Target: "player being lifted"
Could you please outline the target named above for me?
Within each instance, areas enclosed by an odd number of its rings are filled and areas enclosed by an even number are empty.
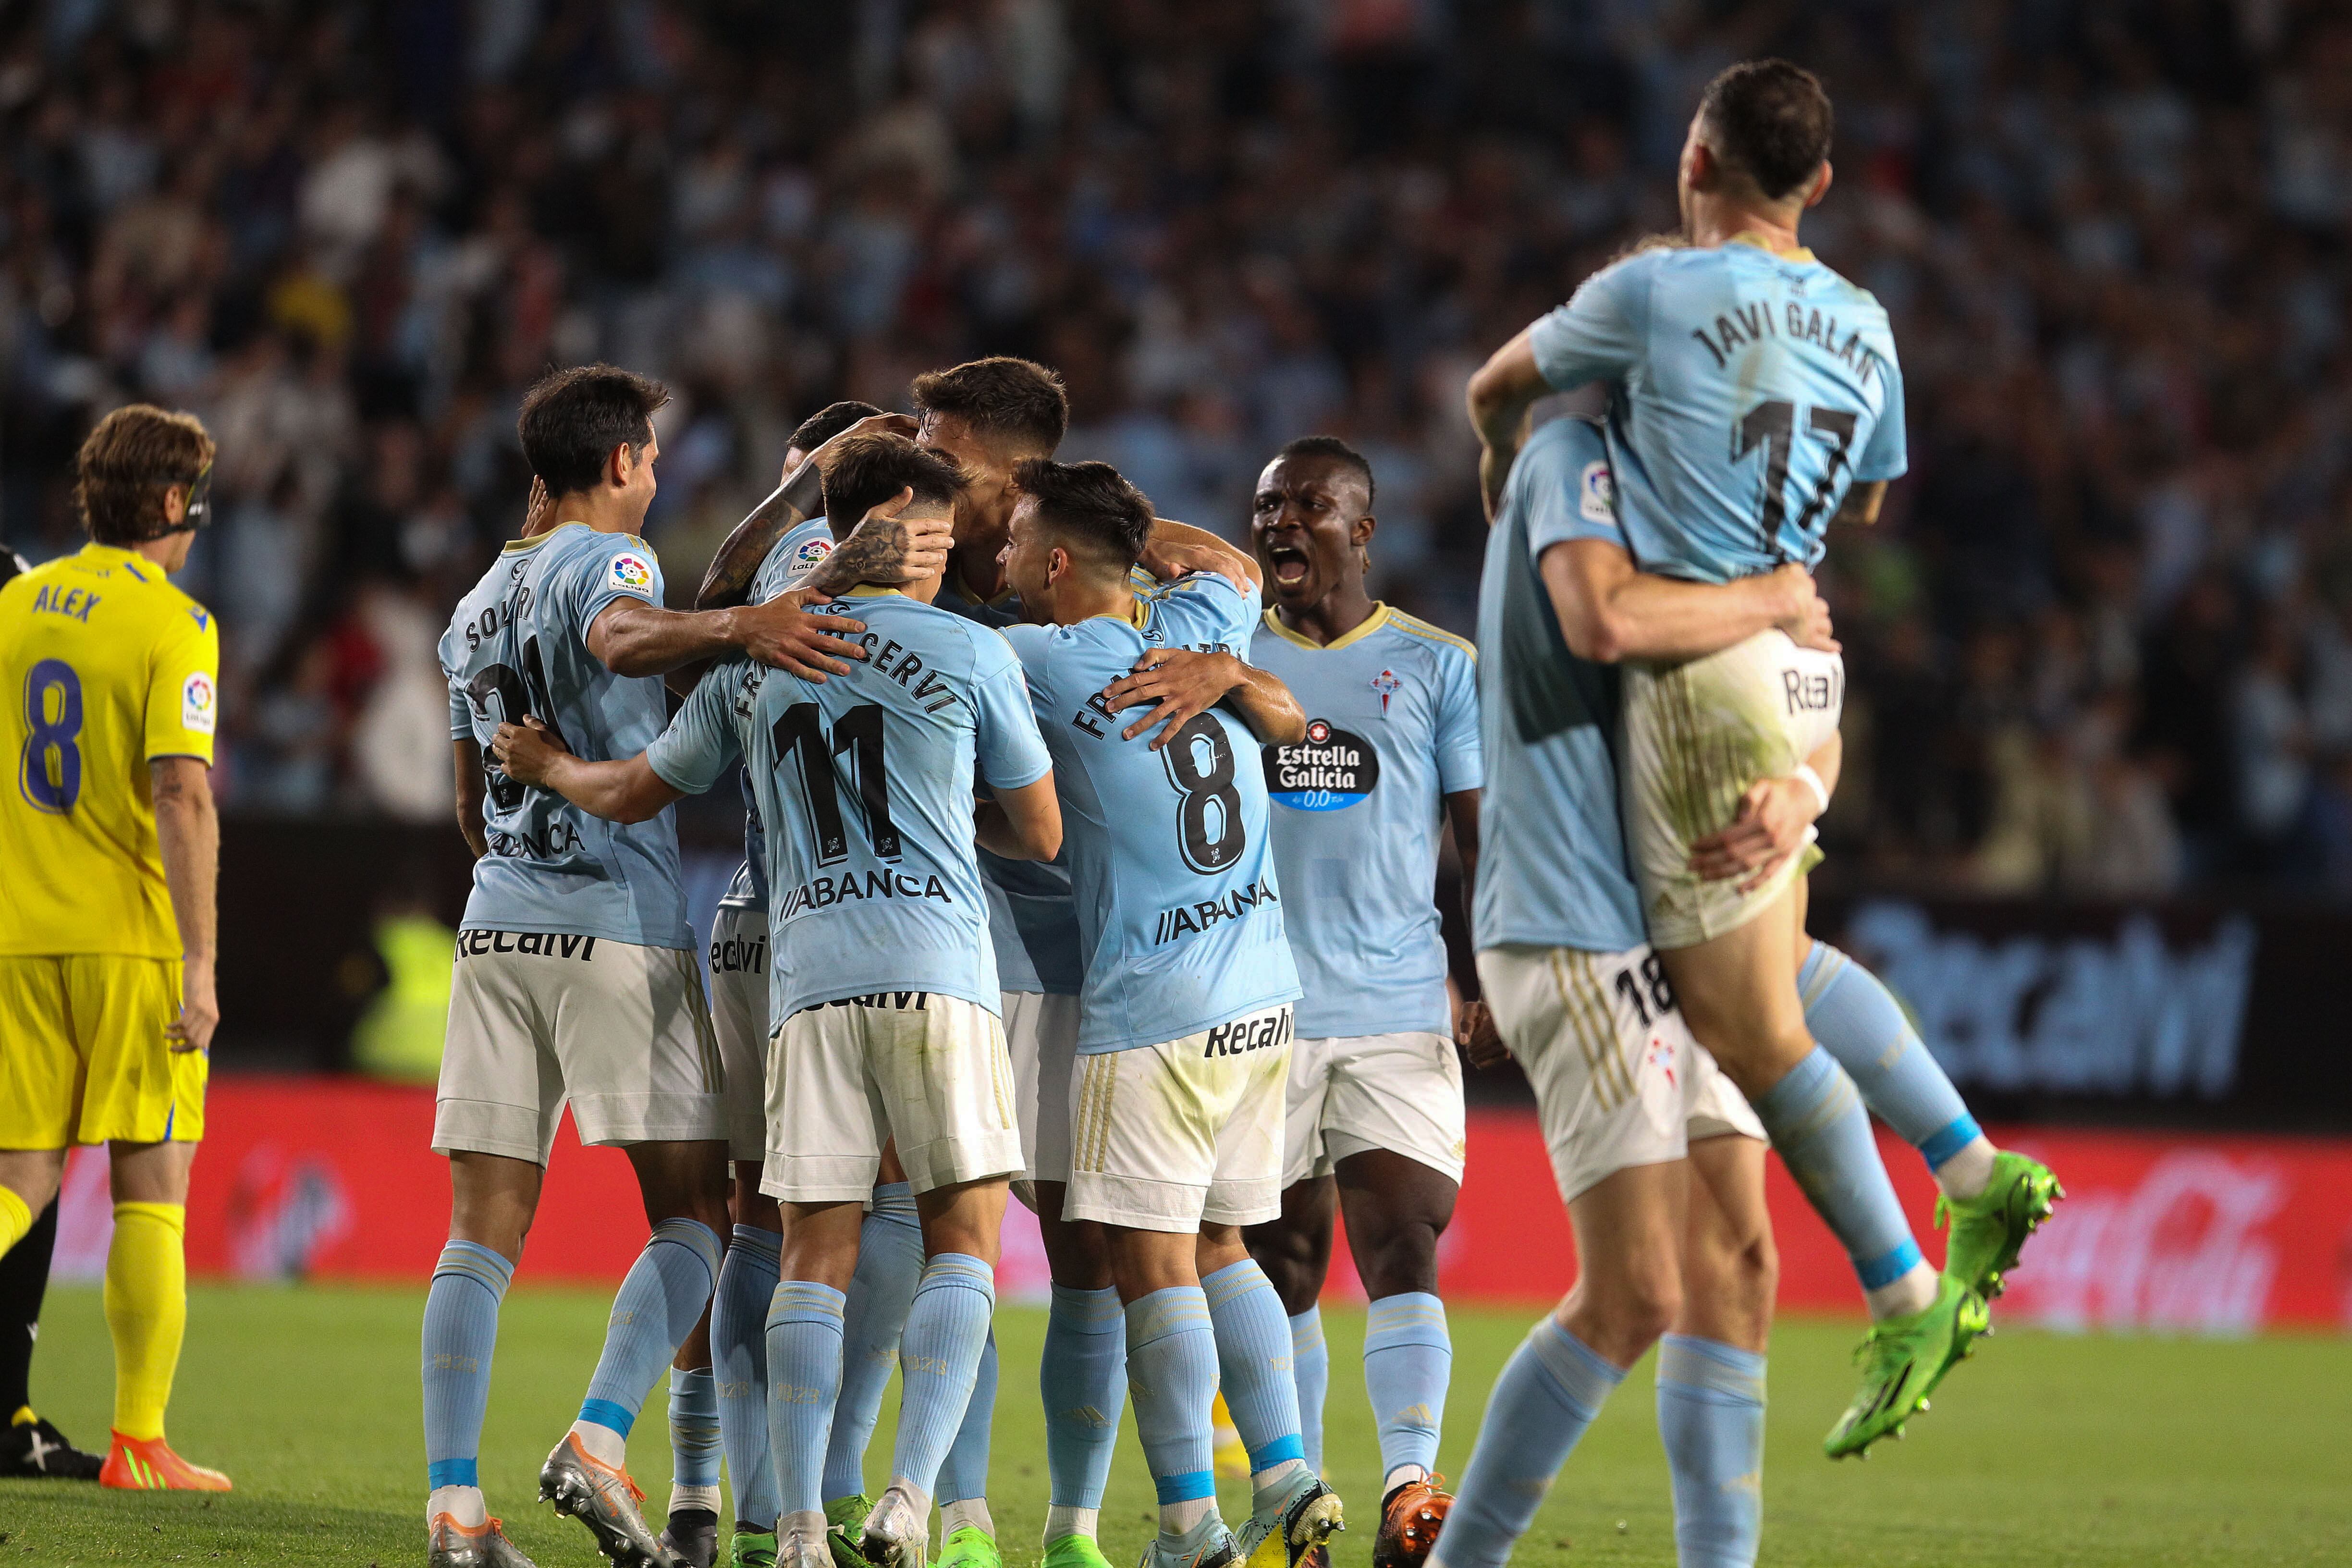
[[[1620,523],[1643,571],[1697,583],[1728,583],[1819,560],[1832,516],[1868,522],[1905,463],[1901,380],[1884,309],[1796,244],[1801,214],[1829,189],[1832,109],[1816,79],[1785,61],[1736,65],[1711,82],[1691,125],[1677,179],[1688,247],[1647,249],[1594,275],[1570,302],[1522,331],[1472,378],[1469,398],[1490,505],[1515,453],[1525,410],[1543,393],[1602,380],[1614,388],[1607,426]],[[1622,724],[1623,815],[1648,927],[1693,1028],[1746,1093],[1790,1167],[1853,1260],[1874,1315],[1862,1389],[1824,1445],[1833,1457],[1861,1451],[1912,1415],[1988,1321],[1984,1299],[2059,1194],[2048,1170],[2021,1157],[1997,1157],[1969,1129],[1949,1194],[1962,1211],[1943,1276],[1925,1264],[1886,1178],[1852,1077],[1811,1035],[1797,983],[1811,817],[1825,805],[1844,678],[1839,658],[1767,630],[1704,658],[1643,659],[1627,666]],[[1769,835],[1801,797],[1804,855],[1784,854],[1753,875],[1730,876],[1698,853],[1698,841],[1737,821]]]
[[[108,414],[77,456],[77,501],[89,544],[13,579],[0,592],[0,733],[19,784],[0,796],[0,862],[8,871],[0,908],[0,1254],[16,1247],[57,1194],[69,1144],[108,1142],[114,1206],[103,1301],[117,1368],[112,1437],[99,1479],[110,1487],[229,1490],[228,1478],[180,1458],[165,1443],[163,1420],[186,1323],[184,1221],[192,1163],[203,1134],[208,1047],[218,1019],[215,976],[217,826],[208,779],[217,719],[218,630],[208,612],[165,579],[185,563],[195,530],[206,521],[215,443],[194,416],[136,404]]]
[[[1125,1308],[1129,1393],[1160,1501],[1160,1530],[1145,1561],[1161,1568],[1218,1568],[1244,1558],[1267,1568],[1288,1568],[1342,1526],[1340,1501],[1306,1466],[1283,1306],[1241,1240],[1240,1228],[1279,1214],[1280,1129],[1297,983],[1266,830],[1265,784],[1249,759],[1254,740],[1299,737],[1295,704],[1262,736],[1222,709],[1197,714],[1155,740],[1120,729],[1104,693],[1157,647],[1245,655],[1256,619],[1255,595],[1209,572],[1138,594],[1131,574],[1155,528],[1149,502],[1107,464],[1024,463],[1004,563],[1030,625],[1009,630],[1056,763],[1085,968],[1075,1074],[1066,1101],[1070,1141],[1065,1219],[1101,1226],[1110,1278]],[[1220,1383],[1251,1455],[1254,1513],[1236,1542],[1217,1516],[1210,1411]],[[1255,588],[1254,568],[1230,560]]]
[[[703,1314],[719,1265],[725,1176],[720,1064],[702,1005],[669,816],[617,828],[483,766],[482,749],[501,721],[533,712],[590,755],[633,752],[658,733],[665,715],[660,674],[731,651],[794,664],[853,647],[831,634],[859,631],[857,623],[807,616],[792,602],[710,615],[667,611],[655,556],[634,534],[655,492],[653,413],[667,397],[659,384],[605,365],[551,374],[527,394],[518,426],[536,480],[526,529],[458,606],[440,651],[449,687],[460,827],[478,858],[460,940],[433,1142],[452,1165],[451,1238],[436,1270],[425,1316],[423,1364],[431,1562],[464,1567],[523,1561],[486,1512],[476,1468],[499,1308],[538,1201],[545,1161],[567,1101],[583,1143],[624,1145],[638,1178],[654,1234],[624,1283],[580,1416],[541,1470],[541,1495],[583,1521],[616,1563],[676,1563],[646,1528],[625,1468],[626,1437],[649,1386]]]
[[[1433,1476],[1452,1362],[1444,1305],[1436,1294],[1436,1242],[1452,1216],[1464,1165],[1465,1117],[1438,911],[1432,900],[1440,836],[1450,820],[1467,885],[1475,880],[1481,772],[1475,653],[1467,642],[1368,597],[1364,580],[1375,523],[1373,475],[1365,458],[1332,437],[1307,437],[1285,447],[1258,479],[1251,538],[1274,598],[1256,645],[1258,661],[1286,684],[1311,718],[1304,744],[1266,748],[1265,762],[1287,930],[1304,990],[1289,1074],[1282,1218],[1248,1233],[1249,1244],[1290,1310],[1294,1364],[1310,1468],[1319,1470],[1328,1363],[1317,1301],[1328,1267],[1335,1205],[1345,1215],[1352,1254],[1370,1300],[1363,1370],[1381,1440],[1384,1500],[1372,1557],[1378,1568],[1419,1563],[1433,1541],[1450,1500]]]
[[[642,818],[717,782],[739,756],[750,762],[766,835],[775,963],[763,1189],[782,1201],[782,1277],[767,1321],[772,1444],[782,1479],[779,1562],[807,1568],[829,1563],[821,1473],[842,1373],[844,1306],[885,1141],[895,1140],[920,1209],[929,1258],[903,1331],[905,1392],[891,1482],[862,1526],[860,1549],[869,1562],[917,1568],[924,1559],[935,1476],[968,1405],[992,1315],[999,1226],[1020,1148],[974,846],[974,767],[993,794],[976,830],[1000,855],[1051,858],[1062,837],[1049,765],[1014,658],[1001,637],[933,606],[937,574],[897,590],[870,585],[854,592],[871,659],[824,686],[732,666],[708,675],[656,743],[625,762],[589,762],[553,748],[547,731],[507,726],[498,742],[507,768],[614,819]],[[894,436],[845,441],[827,478],[853,492],[909,490],[926,516],[944,518],[962,480],[952,466]]]

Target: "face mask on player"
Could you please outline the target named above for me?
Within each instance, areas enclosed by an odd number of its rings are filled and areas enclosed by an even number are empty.
[[[210,493],[215,466],[209,461],[188,484],[184,518],[180,525],[160,528],[152,537],[161,538],[177,532],[195,531],[207,525],[211,520]]]

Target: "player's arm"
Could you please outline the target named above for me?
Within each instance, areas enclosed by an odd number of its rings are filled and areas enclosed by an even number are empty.
[[[1835,732],[1793,775],[1759,780],[1744,794],[1730,825],[1694,842],[1688,864],[1703,879],[1718,880],[1748,873],[1738,890],[1745,892],[1761,885],[1790,855],[1803,846],[1805,832],[1825,810],[1835,788],[1842,767],[1843,738]]]
[[[520,783],[551,789],[576,805],[602,818],[625,824],[648,820],[685,794],[661,778],[652,768],[644,752],[624,761],[589,762],[575,756],[535,717],[527,717],[522,724],[502,723],[492,739],[492,755],[503,771]]]
[[[685,672],[688,667],[739,654],[820,683],[827,674],[847,674],[846,658],[865,658],[863,647],[845,639],[864,629],[864,622],[834,616],[810,614],[802,606],[815,595],[804,592],[785,595],[761,605],[707,611],[672,611],[631,597],[615,598],[595,616],[585,638],[590,651],[615,675],[635,677]]]
[[[1585,538],[1560,541],[1545,548],[1538,565],[1570,650],[1578,657],[1607,664],[1625,659],[1674,660],[1704,656],[1735,645],[1759,632],[1779,626],[1801,646],[1836,652],[1828,611],[1809,574],[1794,564],[1722,584],[1696,583],[1640,572],[1624,547],[1607,539]]]
[[[1254,596],[1261,591],[1260,570],[1254,557],[1211,531],[1171,520],[1155,518],[1151,533],[1138,563],[1165,583],[1196,573],[1213,573],[1232,583],[1245,596]]]
[[[1535,403],[1553,389],[1538,365],[1532,338],[1534,328],[1531,324],[1501,347],[1471,376],[1465,395],[1469,417],[1481,445],[1478,477],[1486,516],[1492,523],[1508,472],[1527,435],[1528,415]]]
[[[990,787],[992,798],[979,803],[975,816],[975,842],[990,852],[1007,859],[1049,861],[1060,851],[1063,835],[1062,818],[1051,772],[1025,785],[1011,788]]]
[[[1832,520],[1833,523],[1868,526],[1875,523],[1880,516],[1888,486],[1885,480],[1856,481],[1851,485]]]
[[[210,1046],[219,1017],[216,990],[217,923],[216,902],[219,826],[205,761],[190,756],[162,756],[150,760],[152,794],[159,847],[171,901],[183,944],[183,995],[180,1017],[164,1031],[173,1052],[203,1051]]]
[[[1474,894],[1479,849],[1479,818],[1481,790],[1466,789],[1444,795],[1444,811],[1451,828],[1461,869],[1463,910],[1465,921],[1474,920]]]
[[[1229,653],[1155,647],[1139,658],[1132,671],[1106,688],[1106,707],[1113,713],[1150,704],[1151,710],[1122,731],[1122,739],[1131,740],[1159,726],[1150,749],[1160,750],[1189,719],[1221,703],[1232,709],[1262,743],[1295,744],[1304,738],[1307,718],[1284,681]]]
[[[778,487],[736,526],[716,552],[696,595],[695,608],[708,610],[742,605],[760,569],[779,539],[818,513],[822,504],[823,468],[818,458],[835,444],[859,436],[887,432],[914,439],[920,426],[910,416],[885,414],[860,420],[785,471]],[[852,586],[858,581],[898,582],[907,578],[862,578],[842,585]]]
[[[477,860],[489,853],[483,819],[483,805],[488,785],[479,745],[470,737],[452,740],[457,817],[462,836]]]

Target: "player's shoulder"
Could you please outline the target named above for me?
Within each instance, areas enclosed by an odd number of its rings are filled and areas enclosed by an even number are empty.
[[[1425,648],[1441,661],[1465,660],[1475,662],[1476,647],[1470,640],[1391,605],[1384,631]]]
[[[836,546],[825,518],[819,516],[795,526],[778,538],[754,574],[754,591],[762,601],[784,591],[788,585],[825,562]]]
[[[1605,436],[1599,422],[1580,415],[1568,415],[1538,425],[1516,458],[1507,485],[1507,501],[1516,496],[1526,496],[1534,487],[1567,483],[1582,484],[1584,474],[1596,465],[1605,474],[1609,460]]]

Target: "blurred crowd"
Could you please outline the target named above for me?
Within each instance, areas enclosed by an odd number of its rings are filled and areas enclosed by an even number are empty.
[[[1827,831],[1834,872],[1992,891],[2136,895],[2249,882],[2352,892],[2352,416],[2347,243],[2352,215],[2352,15],[2323,0],[1854,0],[1799,5],[1656,0],[56,0],[0,16],[0,533],[36,558],[73,548],[70,453],[95,414],[134,396],[199,410],[221,439],[216,512],[187,581],[225,628],[224,799],[234,811],[442,818],[450,794],[435,640],[450,606],[519,521],[526,482],[512,429],[519,392],[547,365],[603,357],[667,379],[659,495],[647,529],[678,595],[720,536],[772,484],[792,424],[836,395],[902,406],[914,371],[988,352],[1034,355],[1067,376],[1076,421],[1064,455],[1114,460],[1169,514],[1238,535],[1258,466],[1286,437],[1328,430],[1368,452],[1379,476],[1378,592],[1456,630],[1469,628],[1483,533],[1461,387],[1479,359],[1634,237],[1674,226],[1673,161],[1701,85],[1736,58],[1782,52],[1822,72],[1838,104],[1837,183],[1805,237],[1891,309],[1908,376],[1912,467],[1878,529],[1837,536],[1823,574],[1849,649],[1848,767]]]

